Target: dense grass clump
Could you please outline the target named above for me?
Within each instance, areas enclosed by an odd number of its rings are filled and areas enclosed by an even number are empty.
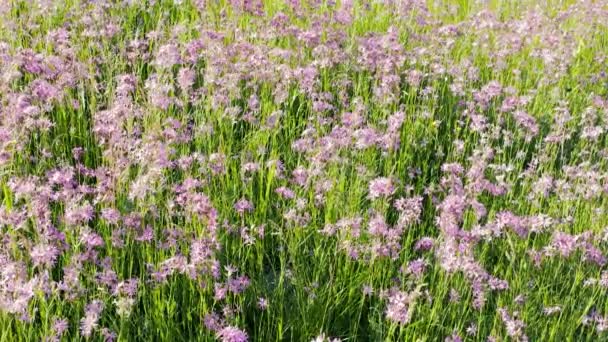
[[[0,341],[608,341],[608,26],[608,1],[235,0],[0,0]]]

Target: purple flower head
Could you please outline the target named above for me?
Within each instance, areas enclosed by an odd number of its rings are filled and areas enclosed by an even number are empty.
[[[246,212],[252,212],[254,208],[253,204],[249,201],[243,198],[239,200],[234,204],[234,208],[237,212],[238,213],[242,215]]]
[[[521,320],[517,319],[518,312],[514,312],[511,316],[505,308],[499,308],[498,311],[507,331],[507,334],[511,337],[520,340],[527,340],[524,330],[526,325]]]
[[[369,148],[373,146],[378,142],[379,136],[376,130],[368,127],[366,128],[357,129],[354,133],[354,136],[356,140],[355,145],[356,148],[361,150]]]
[[[368,198],[372,199],[372,200],[377,198],[384,197],[389,197],[394,193],[395,189],[392,179],[384,177],[383,177],[372,180],[369,185],[369,193]]]
[[[290,189],[286,187],[280,187],[275,190],[275,193],[286,199],[291,199],[295,198],[295,193]]]
[[[183,92],[187,93],[191,90],[196,78],[196,74],[192,69],[186,68],[181,68],[178,73],[177,81],[179,86]]]
[[[261,296],[258,300],[257,305],[260,310],[266,310],[268,307],[269,306],[268,301],[266,298],[262,297]]]
[[[238,276],[240,277],[233,278],[228,280],[227,284],[228,288],[229,291],[235,294],[238,294],[242,292],[249,287],[250,283],[250,281],[248,277],[244,276]]]
[[[584,252],[583,259],[590,262],[594,263],[599,266],[603,266],[607,263],[607,259],[599,249],[589,243],[586,243],[584,247]]]
[[[98,300],[94,300],[86,306],[85,311],[85,316],[81,320],[80,328],[82,335],[88,338],[92,335],[93,331],[97,328],[100,315],[103,309],[103,303]]]
[[[60,91],[56,87],[45,81],[41,79],[37,79],[32,82],[32,94],[39,100],[43,102],[49,103],[54,100],[60,98]]]
[[[573,236],[563,232],[558,231],[554,233],[552,240],[551,246],[555,248],[562,256],[567,257],[577,248],[576,238]]]
[[[408,293],[400,291],[396,291],[389,296],[386,311],[386,318],[391,321],[403,325],[409,323],[412,317],[413,311],[413,306],[418,295],[417,292]]]
[[[539,131],[539,127],[537,123],[535,118],[531,116],[523,110],[516,110],[512,115],[515,120],[519,126],[523,127],[527,132],[533,136],[537,135]]]
[[[65,220],[66,224],[70,225],[74,225],[83,224],[93,219],[94,213],[94,209],[90,203],[86,202],[83,204],[74,204],[67,208],[65,215]]]
[[[292,171],[292,182],[297,185],[302,186],[306,185],[309,176],[308,175],[308,171],[301,167],[299,167]]]
[[[226,286],[224,284],[220,283],[216,283],[214,286],[214,299],[220,301],[218,300],[222,300],[227,297],[226,296],[228,292],[228,290]]]
[[[204,317],[203,321],[206,328],[214,332],[216,332],[220,330],[222,325],[222,321],[217,313],[209,313],[204,316]]]
[[[180,63],[181,59],[179,51],[176,45],[172,44],[168,44],[161,46],[158,50],[155,62],[156,66],[160,68],[170,68],[175,65]]]
[[[561,312],[562,310],[560,306],[552,306],[548,307],[544,307],[543,310],[543,314],[547,316],[549,316],[557,314]]]
[[[233,326],[226,326],[217,332],[216,335],[222,342],[244,342],[248,341],[248,335],[243,331]]]
[[[101,211],[101,218],[111,224],[116,224],[120,221],[121,215],[119,211],[113,208],[103,208]]]
[[[52,267],[55,263],[59,254],[59,250],[54,246],[46,244],[39,244],[34,247],[30,253],[34,266],[38,266],[41,265],[47,267]]]
[[[57,336],[61,336],[69,327],[69,323],[67,319],[64,319],[56,318],[53,323],[53,331]]]
[[[400,198],[395,201],[394,206],[400,213],[399,220],[399,224],[403,226],[407,226],[411,224],[418,223],[420,216],[422,212],[422,197],[418,196],[410,198]]]
[[[428,251],[432,249],[435,243],[433,238],[428,237],[424,237],[422,238],[416,242],[415,247],[414,247],[416,251]]]
[[[446,337],[445,342],[462,342],[462,338],[459,336],[457,332],[455,332],[450,336]]]
[[[388,235],[389,231],[389,227],[385,220],[384,216],[379,213],[377,213],[370,219],[369,224],[369,233],[375,236],[384,236]]]
[[[410,262],[405,270],[407,274],[411,274],[412,275],[416,278],[421,278],[424,273],[426,269],[427,264],[425,260],[423,259],[417,259]]]

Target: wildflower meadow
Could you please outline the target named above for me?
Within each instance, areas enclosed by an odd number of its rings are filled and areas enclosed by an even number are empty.
[[[608,0],[0,0],[0,342],[102,341],[343,342],[360,341],[608,341]]]

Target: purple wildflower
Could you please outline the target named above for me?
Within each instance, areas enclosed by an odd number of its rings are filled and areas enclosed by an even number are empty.
[[[394,193],[395,189],[393,182],[390,178],[383,177],[372,180],[369,185],[369,193],[368,197],[373,200],[374,199],[382,197],[389,197]]]
[[[243,331],[233,326],[226,326],[218,331],[216,335],[223,342],[244,342],[248,341],[248,335]]]
[[[409,323],[412,317],[413,311],[413,306],[415,305],[415,301],[418,296],[417,292],[408,293],[400,291],[395,291],[388,299],[389,301],[387,305],[386,311],[386,315],[387,319],[393,322],[403,325]]]
[[[252,203],[245,199],[240,199],[234,204],[234,208],[236,212],[242,215],[246,212],[252,212],[254,208]]]

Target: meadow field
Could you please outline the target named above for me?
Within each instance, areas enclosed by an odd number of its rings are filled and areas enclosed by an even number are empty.
[[[297,342],[406,341],[608,341],[608,0],[541,0],[0,0],[0,341],[146,341]]]

